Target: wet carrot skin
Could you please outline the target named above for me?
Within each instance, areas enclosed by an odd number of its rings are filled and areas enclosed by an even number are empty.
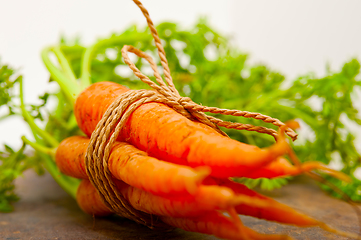
[[[108,163],[108,168],[114,177],[124,181],[131,185],[159,195],[172,195],[195,194],[203,179],[209,174],[210,170],[205,167],[198,169],[194,169],[186,166],[182,166],[166,162],[150,157],[144,152],[125,142],[116,142],[112,148]],[[85,153],[90,140],[88,138],[80,136],[73,136],[62,141],[59,145],[56,152],[56,162],[58,167],[63,173],[76,178],[88,179],[85,167]]]
[[[179,164],[189,165],[193,167],[206,165],[211,167],[213,176],[221,177],[240,176],[249,171],[260,167],[276,159],[277,157],[286,153],[286,143],[271,147],[267,149],[260,149],[257,147],[242,143],[220,135],[216,131],[205,125],[197,122],[194,122],[179,114],[170,108],[160,103],[148,103],[142,105],[136,109],[127,121],[126,126],[122,129],[120,140],[127,141],[141,150],[145,151],[151,156]],[[97,123],[108,107],[120,94],[127,90],[119,84],[107,82],[101,82],[92,85],[78,96],[75,106],[75,114],[79,126],[89,137],[95,128]]]

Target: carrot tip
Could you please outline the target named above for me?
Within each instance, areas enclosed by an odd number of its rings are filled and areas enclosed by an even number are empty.
[[[231,207],[227,209],[228,213],[238,229],[240,233],[240,237],[243,239],[253,239],[272,240],[292,240],[293,238],[289,236],[285,235],[271,235],[259,233],[243,225],[242,221],[241,220],[234,207]]]
[[[320,224],[320,227],[325,230],[329,232],[334,233],[338,235],[350,238],[357,239],[361,239],[361,238],[358,234],[346,232],[339,230],[333,228],[326,224]]]
[[[345,174],[341,172],[334,170],[330,169],[326,170],[328,169],[322,169],[322,171],[323,171],[331,176],[348,183],[351,183],[352,182],[352,178]]]
[[[198,175],[197,179],[200,184],[205,178],[211,174],[211,168],[207,166],[198,166],[200,167],[195,167],[194,170],[197,171]]]
[[[211,168],[207,166],[202,166],[194,168],[197,174],[196,175],[193,179],[193,181],[187,181],[185,184],[186,189],[190,194],[195,195],[198,190],[199,185],[201,184],[206,177],[210,175],[211,171]]]
[[[323,164],[319,162],[307,162],[303,164],[302,163],[301,167],[303,171],[307,172],[313,170],[313,169],[322,171],[333,177],[337,178],[338,179],[349,183],[352,182],[352,179],[347,175],[343,173],[336,170],[330,168]]]
[[[245,195],[239,194],[238,194],[232,199],[231,204],[232,206],[236,206],[241,204],[245,204],[251,207],[258,207],[256,208],[262,207],[266,208],[272,206],[273,204],[272,202],[266,201],[262,199],[259,199]]]

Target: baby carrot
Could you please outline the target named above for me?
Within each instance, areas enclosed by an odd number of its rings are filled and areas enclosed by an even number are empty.
[[[271,162],[288,151],[288,144],[283,138],[269,148],[263,149],[236,141],[221,135],[211,128],[199,122],[194,122],[179,114],[172,109],[160,103],[148,103],[142,105],[135,110],[128,120],[121,133],[120,139],[125,140],[140,149],[147,152],[151,156],[176,163],[188,165],[193,167],[200,166],[210,166],[212,171],[211,175],[219,177],[240,176],[249,171],[265,165]],[[108,82],[100,82],[92,85],[86,89],[78,96],[75,106],[75,115],[79,126],[89,137],[92,132],[110,104],[121,94],[128,90],[119,84]]]
[[[76,199],[79,206],[85,213],[95,216],[106,216],[112,214],[112,212],[102,201],[94,186],[93,186],[89,180],[85,179],[83,179],[80,184],[77,191]]]
[[[288,240],[293,239],[285,235],[272,235],[262,234],[258,233],[247,227],[234,223],[231,218],[226,217],[218,212],[214,211],[198,217],[192,218],[183,218],[161,217],[162,221],[170,225],[187,231],[198,232],[217,236],[218,237],[226,239],[239,240],[249,239],[268,240]]]
[[[298,166],[292,165],[286,158],[280,157],[274,161],[267,165],[258,169],[245,173],[242,177],[253,178],[273,178],[278,177],[293,176],[297,175],[314,170],[320,170],[329,174],[330,175],[345,181],[349,181],[349,177],[342,173],[335,170],[329,168],[325,165],[319,162],[311,161],[303,163]]]
[[[225,211],[243,201],[242,197],[236,197],[233,191],[226,187],[214,186],[208,186],[202,185],[194,196],[190,195],[181,197],[176,197],[168,198],[160,196],[157,196],[151,193],[131,186],[121,181],[114,179],[115,184],[120,192],[130,204],[133,208],[147,213],[161,216],[178,217],[190,217],[199,216],[213,210],[218,210]],[[102,203],[96,190],[89,180],[84,179],[79,188],[77,198],[82,209],[87,213],[97,215],[101,214],[103,209],[104,214],[109,212],[107,207]],[[92,200],[90,205],[86,198],[86,197]],[[95,206],[91,206],[91,204],[96,204]],[[93,201],[94,198],[97,201]]]
[[[135,209],[151,214],[173,217],[188,217],[199,216],[209,211],[218,210],[224,211],[230,207],[237,205],[243,200],[235,196],[232,190],[226,187],[201,185],[194,196],[191,195],[179,197],[170,197],[170,198],[159,196],[131,186],[123,182],[115,180],[117,187],[122,194]]]
[[[175,227],[181,228],[187,231],[191,231],[214,235],[226,239],[261,239],[270,240],[293,239],[284,235],[268,235],[258,233],[244,226],[238,218],[236,211],[239,213],[262,218],[275,214],[279,216],[277,212],[285,206],[286,210],[282,212],[284,215],[283,220],[288,219],[292,221],[279,221],[284,223],[293,224],[299,226],[318,226],[330,232],[352,238],[357,238],[356,234],[342,232],[334,229],[323,223],[305,216],[306,218],[292,209],[287,212],[287,206],[280,204],[275,201],[268,201],[267,197],[258,194],[240,185],[235,185],[231,182],[226,181],[223,185],[232,186],[238,194],[253,196],[255,204],[238,205],[235,210],[232,206],[224,210],[230,213],[231,218],[225,216],[219,212],[214,210],[201,212],[198,208],[196,211],[202,215],[195,215],[191,214],[187,215],[181,212],[191,208],[187,207],[183,207],[177,204],[173,205],[168,203],[164,198],[157,196],[153,197],[146,197],[147,201],[143,203],[138,202],[145,196],[136,192],[132,193],[135,188],[115,179],[117,186],[122,193],[128,196],[128,200],[134,208],[139,204],[142,210],[152,214],[161,215],[160,218],[165,223]],[[84,212],[92,215],[103,216],[111,214],[111,212],[100,199],[100,197],[95,189],[91,184],[89,180],[84,179],[79,186],[77,197],[77,202]],[[278,205],[273,209],[276,213],[261,207],[267,206],[268,209],[270,205]],[[294,221],[293,217],[299,217],[304,218],[300,221]],[[262,203],[255,209],[251,208],[260,203]],[[208,199],[203,199],[199,202],[204,202]],[[291,213],[291,217],[286,216]],[[128,194],[133,195],[129,198]],[[174,209],[180,206],[180,209]],[[250,211],[246,212],[251,207]],[[135,197],[137,194],[139,198]]]
[[[299,226],[319,226],[322,222],[316,220],[309,217],[304,214],[300,213],[288,206],[280,203],[272,199],[258,193],[246,187],[245,185],[222,179],[222,180],[217,179],[216,182],[221,186],[227,187],[233,190],[236,194],[249,196],[256,200],[263,200],[268,204],[256,206],[248,205],[243,203],[235,207],[239,214],[247,215],[255,217],[272,221],[276,221],[282,223],[291,224]]]
[[[207,212],[203,212],[201,216],[191,217],[184,217],[184,214],[180,214],[182,217],[160,216],[160,219],[167,224],[176,227],[181,228],[187,231],[200,232],[200,233],[211,234],[224,239],[246,239],[243,237],[247,235],[247,239],[259,239],[272,240],[289,239],[287,236],[267,235],[257,233],[250,229],[239,224],[232,219],[223,215],[219,212],[215,211],[211,211]],[[100,197],[94,187],[89,180],[83,179],[78,189],[77,201],[82,210],[90,215],[101,216],[105,216],[111,214],[111,212],[100,199]],[[116,180],[117,185],[120,189],[127,188],[126,184]],[[149,203],[145,203],[145,205],[149,205]]]
[[[343,236],[353,238],[358,238],[356,234],[344,232],[333,228],[321,221],[317,220],[297,211],[286,205],[278,202],[274,200],[249,189],[245,186],[227,179],[216,179],[215,181],[221,186],[227,187],[233,190],[237,195],[242,195],[249,196],[255,201],[252,203],[242,203],[235,207],[238,214],[247,215],[267,220],[279,222],[281,223],[295,225],[301,227],[319,227],[327,231]]]
[[[113,147],[109,158],[108,167],[113,176],[118,179],[122,180],[130,185],[156,194],[177,195],[188,193],[193,194],[197,193],[198,187],[202,181],[210,172],[207,167],[195,169],[166,162],[150,157],[144,152],[125,142],[116,142]],[[85,168],[85,155],[87,147],[89,143],[89,139],[81,136],[73,136],[62,141],[59,145],[56,152],[56,164],[63,173],[73,177],[87,179],[88,177]]]

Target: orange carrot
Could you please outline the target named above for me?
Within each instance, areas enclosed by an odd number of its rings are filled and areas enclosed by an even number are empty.
[[[242,225],[237,224],[229,218],[215,211],[206,214],[199,217],[191,218],[181,218],[161,217],[162,221],[170,225],[187,231],[198,232],[207,234],[214,235],[221,238],[239,240],[249,239],[268,240],[289,240],[293,238],[283,235],[273,235],[261,234],[254,231],[253,230]]]
[[[218,210],[224,211],[230,207],[234,206],[242,202],[242,198],[239,198],[234,195],[233,191],[226,187],[214,186],[207,186],[201,185],[194,196],[190,195],[186,196],[166,198],[167,197],[158,196],[140,189],[131,186],[123,182],[115,180],[117,187],[121,193],[135,209],[151,214],[162,216],[177,217],[188,217],[199,216],[209,211]]]
[[[321,221],[312,218],[304,214],[299,212],[284,204],[278,202],[274,200],[249,189],[245,186],[241,184],[225,179],[216,179],[215,181],[221,186],[227,187],[232,190],[238,195],[248,196],[252,198],[253,202],[246,203],[242,203],[235,207],[238,214],[246,215],[267,220],[279,222],[281,223],[295,225],[301,227],[319,227],[327,231],[343,236],[353,238],[358,238],[356,234],[340,231],[329,226],[325,223]],[[207,179],[208,183],[210,181]]]
[[[209,174],[210,170],[206,167],[195,169],[186,166],[182,166],[166,162],[150,157],[144,152],[139,150],[131,145],[124,142],[116,142],[113,147],[109,157],[108,168],[114,177],[127,183],[135,187],[157,194],[175,195],[186,194],[195,194],[203,179]],[[56,152],[56,162],[58,167],[63,173],[73,177],[87,179],[88,177],[85,168],[85,153],[90,140],[88,138],[79,136],[73,136],[62,141],[59,145]]]
[[[102,201],[94,186],[93,186],[89,180],[83,179],[85,180],[82,180],[78,188],[76,198],[78,204],[81,209],[86,213],[95,216],[106,216],[112,214],[112,212]]]
[[[234,181],[216,179],[215,182],[222,186],[227,187],[233,190],[236,194],[249,196],[256,200],[264,200],[267,204],[261,206],[242,204],[236,206],[236,209],[239,214],[247,215],[263,219],[289,224],[300,226],[319,226],[322,222],[316,220],[309,217],[304,214],[298,212],[286,205],[280,203],[272,199],[258,193],[246,187],[245,185],[233,182]]]
[[[314,170],[321,170],[333,176],[343,180],[348,181],[348,177],[342,173],[329,168],[325,165],[319,162],[311,161],[303,163],[298,166],[292,165],[286,158],[280,157],[274,161],[267,165],[258,169],[245,173],[242,177],[253,178],[270,178],[290,176],[300,175],[300,174]]]
[[[115,179],[118,188],[123,193],[134,208],[141,205],[140,210],[145,210],[149,213],[159,215],[168,215],[159,217],[162,221],[172,226],[184,229],[184,230],[210,234],[223,238],[230,239],[260,239],[271,240],[292,239],[284,235],[268,235],[258,233],[242,225],[233,207],[226,209],[229,213],[231,218],[226,217],[217,211],[203,211],[195,210],[203,215],[198,216],[190,215],[195,217],[183,216],[182,211],[189,209],[189,206],[183,206],[177,203],[174,205],[163,198],[158,196],[150,197],[145,196],[146,201],[140,203],[145,195],[138,195],[139,198],[135,197],[139,192],[131,193],[136,189]],[[357,238],[356,234],[342,232],[334,229],[323,223],[298,213],[292,209],[271,199],[271,200],[240,185],[232,185],[235,183],[226,181],[223,185],[230,186],[239,194],[252,196],[253,200],[253,206],[249,200],[247,205],[238,205],[236,209],[238,213],[245,214],[262,218],[266,216],[272,218],[272,214],[277,214],[276,218],[280,216],[279,210],[286,209],[282,211],[283,217],[281,222],[285,223],[294,224],[298,226],[318,226],[330,232],[343,236],[353,238]],[[112,213],[101,200],[97,192],[88,180],[83,180],[79,187],[77,198],[79,206],[87,213],[98,216],[104,216]],[[249,207],[253,207],[261,202],[260,206],[267,206],[267,209],[261,207],[247,211]],[[278,205],[273,209],[277,212],[267,211],[270,205]],[[205,198],[197,201],[204,202],[209,199]],[[265,212],[262,214],[256,213],[256,211]],[[291,219],[291,221],[285,222],[286,219]],[[297,220],[291,218],[299,218],[303,219]],[[180,210],[175,208],[180,206]]]
[[[161,211],[162,214],[167,216],[161,216],[160,219],[164,222],[172,226],[184,229],[184,230],[214,235],[221,238],[230,239],[260,239],[271,240],[292,239],[286,236],[260,234],[244,226],[233,219],[227,217],[216,211],[202,212],[202,215],[194,217],[183,217],[186,215],[182,211],[182,209],[176,210],[177,203],[175,206],[169,205]],[[81,183],[79,187],[77,199],[78,203],[83,210],[84,211],[89,214],[99,216],[103,216],[111,214],[111,212],[101,200],[95,189],[91,184],[89,180],[84,179]],[[134,201],[132,199],[130,202],[134,207],[143,205],[140,210],[146,208],[148,212],[155,214],[159,213],[160,208],[155,204],[151,207],[149,207],[149,202],[141,203],[137,203],[137,199],[133,197]],[[127,191],[132,195],[136,195],[139,193],[131,193],[132,187],[118,181],[116,181],[117,185],[121,190],[122,192]],[[182,217],[171,217],[172,208],[173,209],[179,212],[174,216],[184,216]],[[93,199],[97,201],[92,201],[93,206],[89,203]],[[154,199],[160,202],[159,199]],[[144,195],[139,199],[140,201]],[[154,200],[148,199],[152,202]]]
[[[210,211],[219,210],[225,211],[229,208],[238,204],[242,199],[238,198],[234,195],[233,191],[225,187],[215,186],[206,186],[202,185],[196,195],[192,196],[166,198],[161,196],[157,196],[145,191],[131,186],[121,181],[114,179],[115,184],[120,192],[130,204],[133,208],[147,213],[161,216],[178,217],[190,217],[199,216]],[[89,180],[84,179],[81,184],[78,190],[78,194],[77,198],[82,209],[87,213],[97,215],[109,213],[109,209],[103,204],[94,186],[90,182]],[[92,201],[87,201],[88,197]],[[90,204],[96,204],[93,206]]]
[[[148,103],[142,105],[137,109],[131,115],[121,133],[120,139],[128,142],[152,156],[160,159],[191,166],[193,167],[206,165],[211,167],[212,171],[211,175],[219,177],[241,176],[251,170],[256,169],[269,163],[287,152],[288,148],[287,142],[283,139],[269,148],[263,149],[236,141],[221,135],[209,127],[199,122],[194,122],[179,114],[172,109],[160,103]],[[119,84],[108,82],[100,82],[92,85],[85,90],[78,96],[75,106],[75,115],[79,126],[89,137],[92,132],[110,104],[121,94],[128,90]]]
[[[65,174],[72,177],[77,178],[84,179],[88,179],[85,166],[85,157],[87,146],[88,141],[86,141],[87,138],[79,136],[74,136],[65,139],[59,144],[56,150],[55,158],[56,164],[60,171]]]

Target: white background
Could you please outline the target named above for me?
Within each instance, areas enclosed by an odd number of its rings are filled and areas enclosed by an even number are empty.
[[[262,62],[286,75],[287,79],[292,79],[296,76],[312,71],[321,77],[325,72],[326,63],[330,63],[332,70],[339,70],[343,63],[354,57],[361,59],[361,1],[355,0],[304,0],[300,1],[278,0],[224,0],[220,1],[210,0],[184,0],[180,1],[162,0],[143,0],[143,3],[149,11],[155,24],[165,20],[178,22],[185,26],[190,26],[201,16],[207,16],[211,24],[219,31],[231,37],[240,48],[251,55],[251,62]],[[134,23],[145,25],[145,20],[140,11],[131,0],[105,0],[101,1],[89,0],[0,0],[0,51],[1,61],[20,69],[25,78],[25,98],[27,102],[36,102],[37,96],[43,94],[46,90],[51,88],[47,82],[49,76],[40,59],[40,52],[43,47],[58,43],[61,33],[69,37],[80,36],[83,43],[90,45],[98,38],[107,36],[112,32],[118,32],[124,30],[129,24]],[[11,118],[4,122],[0,123],[0,146],[5,142],[13,146],[20,146],[20,135],[30,136],[28,128],[21,121]]]

